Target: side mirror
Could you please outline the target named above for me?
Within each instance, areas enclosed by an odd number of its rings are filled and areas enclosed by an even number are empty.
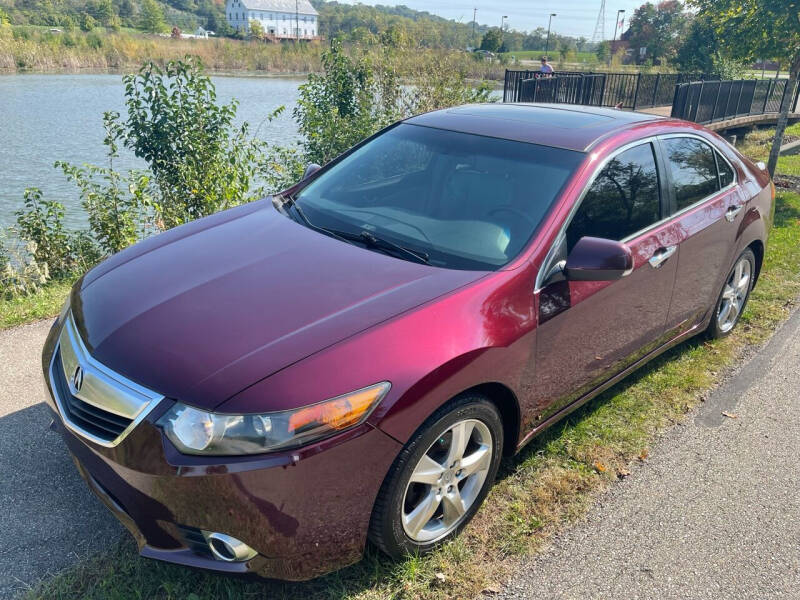
[[[610,281],[619,279],[629,274],[633,268],[633,257],[630,248],[623,243],[606,239],[589,237],[581,237],[568,255],[564,271],[567,280],[574,281]]]
[[[309,163],[306,168],[303,175],[303,180],[308,178],[321,168],[321,166],[315,163]]]

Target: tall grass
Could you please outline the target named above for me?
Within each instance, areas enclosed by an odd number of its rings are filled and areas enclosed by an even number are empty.
[[[319,72],[321,68],[321,55],[327,44],[323,42],[270,44],[260,42],[224,38],[200,39],[181,39],[126,32],[109,33],[102,29],[89,32],[71,31],[52,33],[46,28],[13,26],[0,26],[0,73],[96,70],[125,71],[137,69],[145,60],[164,66],[169,61],[191,55],[199,57],[207,69],[215,72],[240,71],[282,74]],[[449,50],[396,49],[397,63],[401,75],[413,73],[427,63],[439,61],[444,55],[464,68],[469,78],[502,80],[505,67],[496,62],[481,61],[466,53]],[[384,52],[376,45],[368,50],[374,53]]]

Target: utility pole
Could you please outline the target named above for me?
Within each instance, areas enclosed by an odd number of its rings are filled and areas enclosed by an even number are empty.
[[[551,13],[549,16],[548,29],[547,38],[546,42],[545,57],[549,58],[548,54],[549,50],[549,43],[551,27],[552,19],[554,17],[558,15],[555,13]]]
[[[476,18],[477,8],[474,8],[473,13],[472,32],[472,36],[473,48],[474,50],[477,46],[477,41],[475,33],[476,23]]]
[[[296,0],[296,33],[296,41],[299,42],[299,0]]]
[[[500,26],[501,34],[501,49],[502,49],[504,42],[504,22],[508,17],[507,15],[503,15],[501,18],[501,28]]]

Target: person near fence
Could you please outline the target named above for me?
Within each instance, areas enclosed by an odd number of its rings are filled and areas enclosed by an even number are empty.
[[[541,58],[541,62],[540,73],[547,75],[552,75],[554,71],[553,67],[548,63],[548,57],[544,56]]]

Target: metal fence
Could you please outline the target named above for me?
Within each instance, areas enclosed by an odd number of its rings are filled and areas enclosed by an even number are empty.
[[[796,107],[800,88],[792,90],[787,80],[761,80],[700,81],[675,85],[671,116],[703,124],[742,116],[773,113],[779,112],[783,102],[792,102],[791,107]]]
[[[571,75],[545,78],[538,78],[522,80],[519,84],[518,101],[523,102],[558,103],[591,105],[600,105],[603,93],[603,83],[602,78],[596,75]]]
[[[631,109],[647,108],[671,105],[676,84],[705,79],[703,74],[653,74],[631,73],[565,72],[556,72],[550,77],[544,77],[537,71],[507,70],[505,74],[504,102],[564,102]],[[563,78],[587,78],[585,82],[550,83]]]

